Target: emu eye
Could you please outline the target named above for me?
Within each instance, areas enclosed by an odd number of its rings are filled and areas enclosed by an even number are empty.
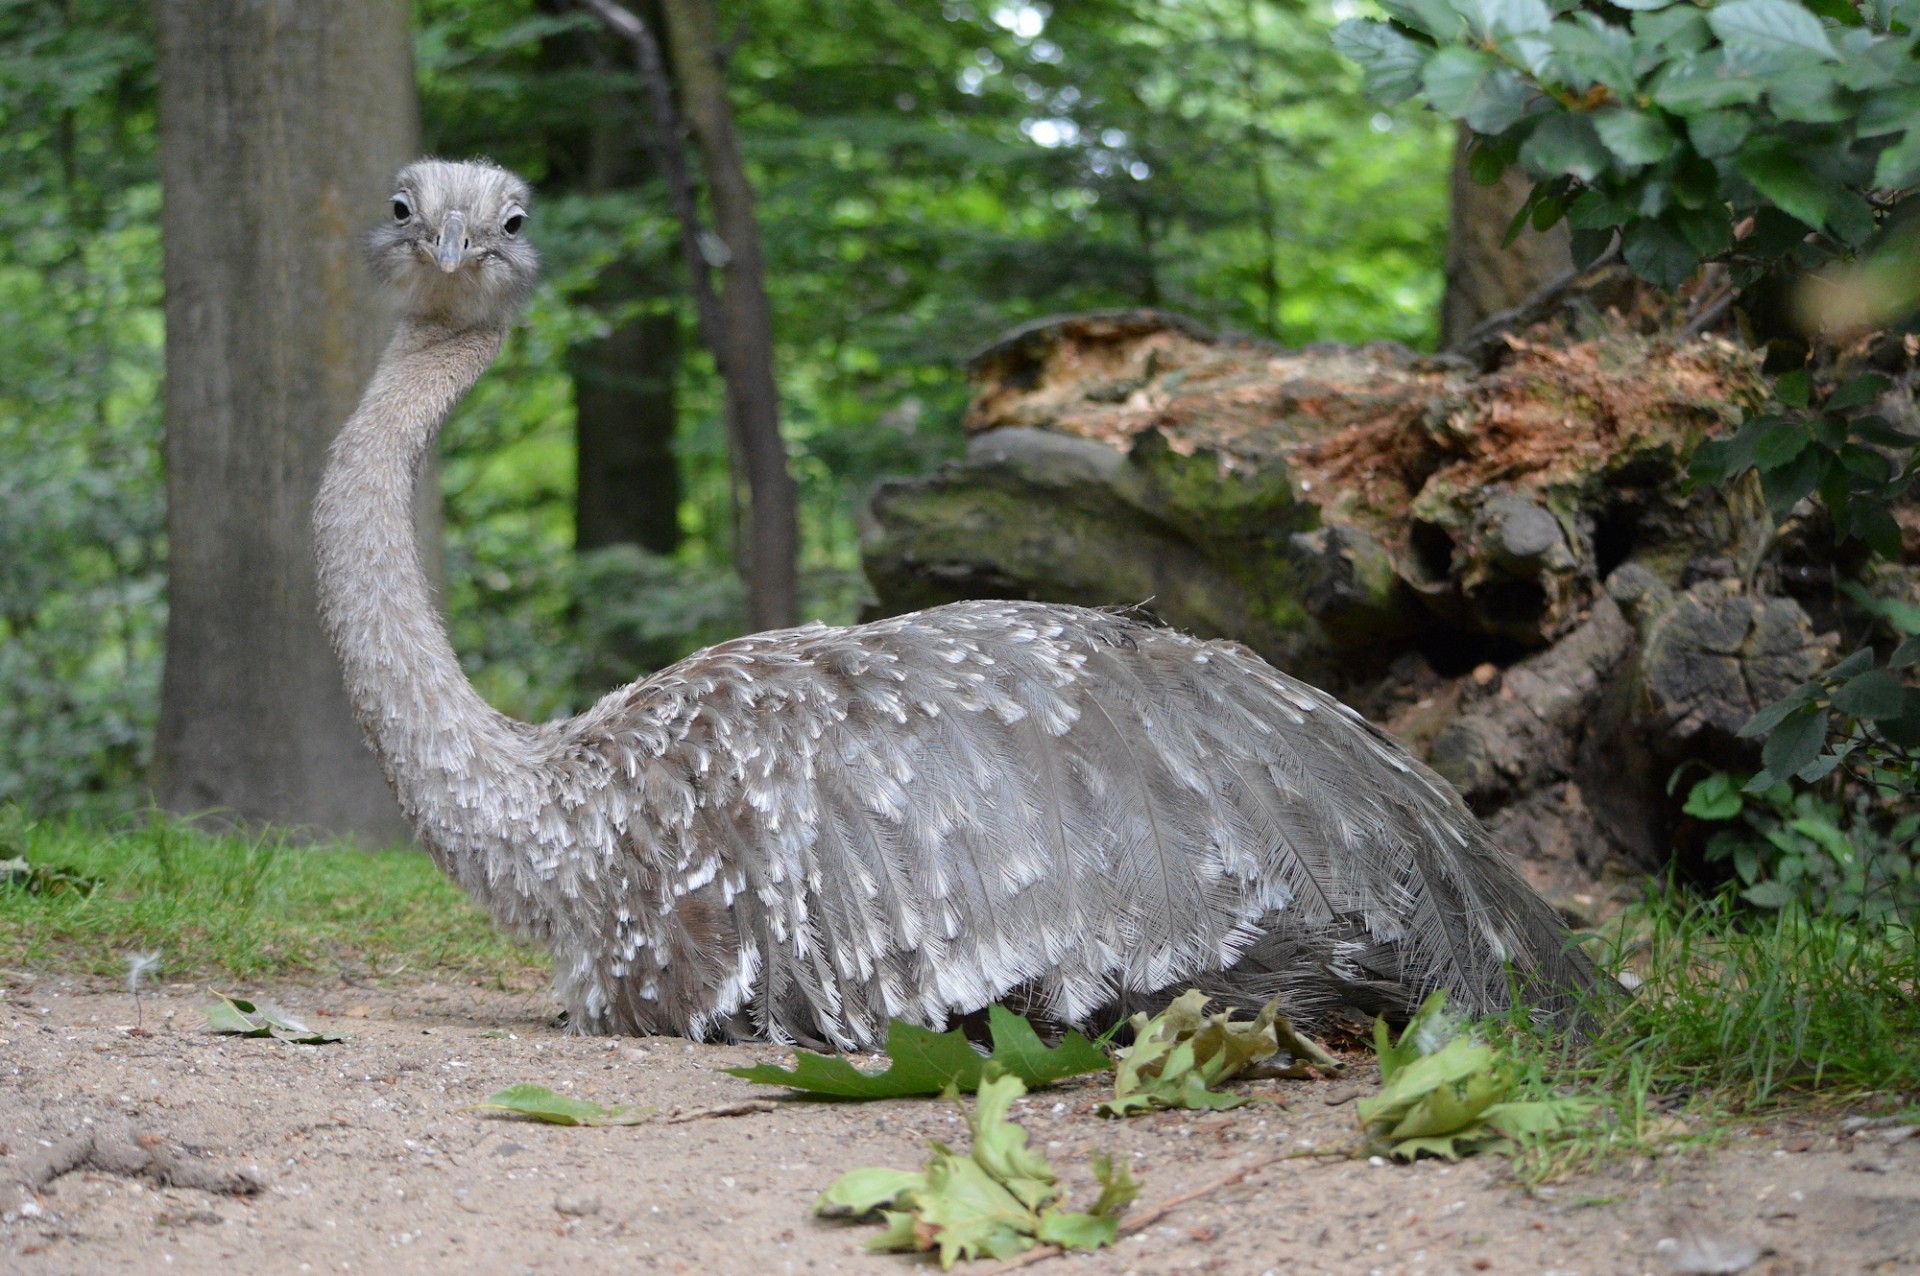
[[[412,217],[412,210],[406,198],[402,196],[395,196],[392,202],[393,217],[397,223],[404,223]]]
[[[507,217],[502,224],[503,232],[511,237],[517,235],[524,222],[526,216],[522,213],[516,212]]]

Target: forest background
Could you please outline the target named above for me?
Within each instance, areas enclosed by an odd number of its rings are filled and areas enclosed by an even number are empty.
[[[1279,342],[1394,340],[1430,350],[1437,336],[1453,127],[1415,104],[1384,112],[1363,96],[1360,69],[1333,52],[1328,32],[1351,6],[1289,0],[1085,0],[1072,4],[767,0],[724,15],[732,98],[765,243],[785,435],[800,496],[802,615],[845,623],[863,603],[857,519],[875,478],[926,471],[959,451],[966,357],[1015,323],[1064,310],[1151,304]],[[420,0],[412,10],[423,150],[449,156],[487,155],[533,180],[546,280],[498,366],[448,427],[444,448],[445,576],[455,641],[485,696],[504,711],[537,720],[579,709],[608,686],[746,628],[745,591],[732,566],[739,513],[717,377],[696,336],[667,197],[648,160],[642,90],[624,48],[581,9],[548,0]],[[17,0],[0,8],[0,292],[11,338],[0,349],[0,805],[113,813],[144,803],[160,694],[168,558],[161,459],[164,352],[155,37],[149,9],[110,0]],[[609,478],[576,463],[594,412],[629,423],[619,495],[577,501]]]

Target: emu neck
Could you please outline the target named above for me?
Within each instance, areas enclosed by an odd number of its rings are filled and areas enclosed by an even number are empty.
[[[503,343],[505,327],[456,330],[417,320],[405,320],[386,350],[365,396],[333,444],[314,510],[320,612],[343,667],[351,704],[408,816],[431,847],[439,834],[463,826],[473,782],[516,753],[515,740],[523,727],[490,708],[471,686],[460,666],[423,569],[415,526],[413,494],[418,476],[447,416],[493,360]]]

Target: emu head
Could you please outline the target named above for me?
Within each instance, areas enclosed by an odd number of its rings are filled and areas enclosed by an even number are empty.
[[[527,297],[537,278],[538,254],[523,236],[531,190],[519,177],[487,161],[448,162],[424,158],[404,167],[397,176],[387,219],[372,233],[368,256],[376,275],[398,291],[406,315],[459,329],[507,323]]]

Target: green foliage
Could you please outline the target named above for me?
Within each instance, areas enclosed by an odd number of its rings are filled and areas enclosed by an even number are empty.
[[[28,819],[16,808],[0,808],[0,845],[32,865],[99,880],[94,890],[40,893],[0,888],[0,966],[79,970],[124,978],[123,953],[162,948],[179,975],[216,975],[239,981],[314,971],[331,976],[356,967],[382,970],[410,966],[519,979],[538,971],[545,958],[504,938],[423,854],[407,851],[369,852],[347,845],[298,846],[282,834],[210,834],[161,815],[113,828],[73,817]]]
[[[1920,1085],[1920,1009],[1911,983],[1920,955],[1911,927],[1869,927],[1795,907],[1756,913],[1729,891],[1698,900],[1669,887],[1653,894],[1617,922],[1599,965],[1631,975],[1632,995],[1603,997],[1590,1008],[1595,1030],[1577,1049],[1516,1022],[1507,1048],[1528,1056],[1532,1087],[1572,1084],[1606,1106],[1613,1138],[1643,1146],[1660,1115],[1686,1104],[1703,1113],[1747,1110],[1797,1094],[1908,1091]]]
[[[1234,1021],[1230,1011],[1206,1015],[1207,994],[1191,989],[1151,1019],[1143,1011],[1132,1016],[1133,1045],[1116,1052],[1115,1098],[1098,1105],[1103,1114],[1120,1117],[1161,1109],[1225,1110],[1246,1104],[1247,1097],[1221,1092],[1218,1087],[1232,1080],[1262,1076],[1305,1076],[1307,1065],[1338,1073],[1344,1065],[1316,1044],[1296,1033],[1288,1021],[1277,1016],[1278,1001],[1270,1003],[1252,1020]],[[1284,1067],[1263,1066],[1284,1051],[1288,1061]]]
[[[8,316],[7,342],[0,343],[0,803],[29,800],[41,811],[128,805],[147,761],[156,709],[163,610],[159,404],[161,349],[158,190],[153,161],[153,61],[147,8],[99,1],[21,0],[0,12],[0,312]]]
[[[1685,811],[1705,820],[1741,820],[1744,828],[1722,831],[1709,842],[1709,859],[1732,864],[1751,903],[1776,908],[1796,901],[1844,916],[1911,921],[1920,916],[1920,887],[1914,881],[1916,831],[1920,824],[1920,692],[1905,671],[1920,663],[1920,608],[1905,599],[1876,597],[1854,581],[1840,587],[1862,612],[1897,641],[1883,660],[1872,646],[1863,647],[1759,712],[1740,729],[1743,737],[1765,736],[1761,771],[1746,782],[1745,792],[1764,796],[1758,804],[1745,803],[1722,773],[1695,784]],[[1859,540],[1875,555],[1896,560],[1902,555],[1901,531],[1888,508],[1920,475],[1920,441],[1869,410],[1890,387],[1886,379],[1872,374],[1851,379],[1816,401],[1813,382],[1804,371],[1779,377],[1766,411],[1751,416],[1731,438],[1701,444],[1692,459],[1690,477],[1694,484],[1723,484],[1755,469],[1775,520],[1784,522],[1803,499],[1818,494],[1839,538]],[[1829,781],[1830,796],[1792,793],[1783,782],[1820,783]]]
[[[545,1087],[530,1083],[517,1083],[495,1092],[480,1104],[474,1105],[475,1110],[505,1113],[509,1116],[547,1124],[600,1127],[641,1124],[654,1114],[655,1109],[628,1105],[609,1108],[593,1102],[559,1094]]]
[[[1071,1213],[1060,1208],[1064,1192],[1044,1156],[1029,1148],[1027,1131],[1007,1117],[1012,1103],[1026,1092],[1019,1079],[994,1072],[979,1085],[974,1111],[966,1115],[974,1146],[964,1157],[937,1142],[929,1142],[932,1154],[918,1173],[877,1168],[857,1169],[839,1177],[815,1202],[816,1215],[863,1217],[879,1214],[887,1229],[867,1246],[878,1251],[937,1252],[943,1270],[964,1258],[1010,1259],[1042,1243],[1087,1251],[1115,1242],[1119,1216],[1139,1190],[1125,1167],[1099,1155],[1093,1163],[1102,1190],[1091,1212]]]
[[[1751,470],[1758,471],[1769,509],[1777,522],[1783,522],[1802,499],[1818,494],[1841,539],[1858,539],[1884,558],[1899,559],[1902,533],[1887,507],[1920,475],[1920,437],[1896,428],[1886,417],[1868,411],[1890,388],[1889,380],[1874,373],[1853,378],[1814,403],[1812,382],[1804,370],[1778,377],[1765,411],[1750,414],[1732,437],[1700,443],[1690,462],[1690,481],[1696,485],[1723,485]]]
[[[1113,1067],[1107,1056],[1078,1032],[1066,1032],[1057,1047],[1047,1047],[1027,1020],[1002,1006],[987,1008],[994,1050],[982,1058],[960,1028],[941,1034],[897,1019],[890,1022],[885,1052],[892,1062],[885,1072],[867,1073],[856,1069],[844,1057],[798,1052],[792,1071],[768,1064],[728,1069],[729,1074],[760,1084],[779,1085],[830,1098],[871,1099],[976,1091],[989,1075],[1004,1075],[1034,1087]]]
[[[1908,187],[1920,179],[1920,10],[1909,0],[1801,4],[1791,0],[1730,0],[1710,6],[1649,0],[1598,9],[1561,0],[1380,0],[1388,21],[1349,20],[1335,31],[1335,45],[1364,68],[1375,99],[1389,105],[1417,97],[1476,133],[1475,174],[1489,180],[1516,163],[1537,183],[1515,222],[1543,228],[1567,218],[1578,260],[1595,258],[1619,231],[1623,258],[1638,275],[1663,288],[1676,288],[1706,260],[1727,261],[1743,285],[1776,264],[1805,269],[1859,250],[1875,232],[1881,208],[1872,192]]]
[[[1785,783],[1774,784],[1757,793],[1744,792],[1737,777],[1717,772],[1693,786],[1685,810],[1698,819],[1730,822],[1732,827],[1714,832],[1705,851],[1709,862],[1729,864],[1737,879],[1740,896],[1749,903],[1769,910],[1799,906],[1835,918],[1910,925],[1920,917],[1920,811],[1879,802],[1871,791],[1861,786],[1842,793],[1843,802],[1807,789],[1797,793]]]
[[[1375,1044],[1382,1074],[1383,1090],[1357,1103],[1356,1114],[1370,1145],[1404,1161],[1428,1155],[1454,1160],[1478,1152],[1513,1152],[1523,1142],[1556,1134],[1589,1111],[1588,1101],[1558,1095],[1529,1100],[1519,1098],[1519,1081],[1511,1063],[1489,1045],[1475,1040],[1462,1022],[1447,1016],[1443,990],[1430,994],[1395,1044],[1383,1019],[1375,1024]]]
[[[208,1030],[214,1034],[254,1038],[271,1038],[296,1044],[315,1045],[338,1043],[345,1039],[339,1036],[316,1031],[278,1011],[260,1007],[249,1001],[217,994],[221,999],[204,1011]]]

